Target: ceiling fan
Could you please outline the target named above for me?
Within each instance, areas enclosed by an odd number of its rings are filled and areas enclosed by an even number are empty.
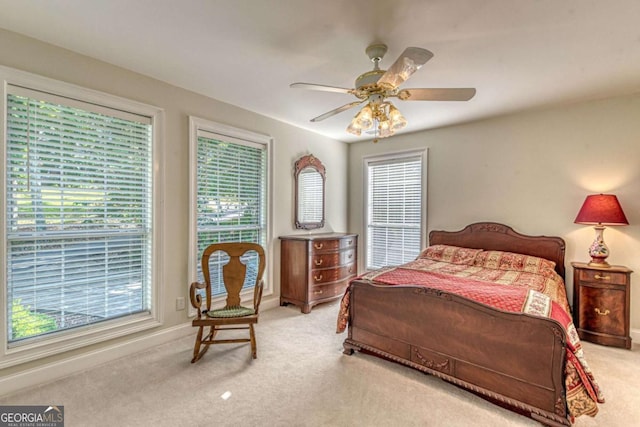
[[[373,128],[374,136],[374,142],[381,138],[390,136],[407,125],[407,121],[397,108],[387,98],[397,98],[403,101],[469,101],[476,93],[476,88],[412,88],[402,89],[398,87],[433,56],[433,53],[426,49],[415,47],[408,47],[391,66],[388,70],[380,70],[379,65],[387,50],[387,46],[383,44],[374,44],[367,47],[365,51],[374,64],[373,70],[364,73],[357,77],[353,89],[318,84],[302,83],[293,83],[289,87],[341,93],[353,94],[358,100],[344,105],[311,119],[311,122],[318,122],[362,104],[367,103],[354,118],[346,129],[349,133],[360,136],[363,131]]]

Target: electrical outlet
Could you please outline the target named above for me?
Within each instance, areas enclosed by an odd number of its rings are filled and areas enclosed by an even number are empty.
[[[183,297],[178,297],[176,300],[176,311],[184,310],[185,308],[185,298]]]

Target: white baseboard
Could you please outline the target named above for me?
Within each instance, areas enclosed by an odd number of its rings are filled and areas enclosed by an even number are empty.
[[[279,298],[273,298],[271,299],[262,301],[260,305],[260,312],[272,309],[280,306],[279,302]]]
[[[48,383],[70,375],[122,357],[146,350],[152,347],[176,340],[186,335],[195,334],[190,322],[149,333],[143,336],[97,350],[70,357],[62,360],[50,363],[0,378],[0,395],[7,395],[31,387]],[[277,297],[262,302],[260,308],[264,311],[278,307],[280,302]]]
[[[630,332],[630,336],[632,340],[632,342],[640,343],[640,329],[631,329]]]

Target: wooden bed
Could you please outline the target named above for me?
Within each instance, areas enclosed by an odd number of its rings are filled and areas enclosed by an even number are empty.
[[[571,425],[566,402],[564,376],[566,357],[566,340],[563,326],[554,319],[503,311],[448,292],[421,286],[377,286],[365,281],[355,280],[350,287],[348,335],[344,342],[344,353],[350,355],[356,350],[363,350],[433,375],[478,394],[493,402],[551,426]],[[429,235],[429,245],[441,244],[470,248],[513,252],[547,259],[555,262],[557,272],[564,279],[564,265],[565,243],[560,237],[526,236],[503,224],[484,222],[470,225],[458,232],[432,231]]]

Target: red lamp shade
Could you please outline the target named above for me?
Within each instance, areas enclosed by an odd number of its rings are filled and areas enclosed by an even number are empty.
[[[611,194],[597,194],[587,196],[574,222],[578,224],[622,225],[628,225],[629,223],[620,205],[616,196]]]
[[[596,232],[595,239],[589,249],[589,254],[592,258],[589,265],[596,266],[601,268],[610,267],[606,260],[609,255],[609,250],[603,239],[603,232],[606,225],[629,225],[628,221],[615,195],[602,194],[587,196],[574,222],[580,224],[593,224]]]

